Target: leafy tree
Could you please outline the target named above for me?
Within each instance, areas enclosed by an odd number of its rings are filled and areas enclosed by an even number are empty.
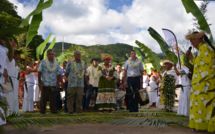
[[[11,3],[7,0],[1,0],[0,5],[0,12],[5,12],[17,18],[21,19],[21,17],[17,14],[16,9],[17,7]]]

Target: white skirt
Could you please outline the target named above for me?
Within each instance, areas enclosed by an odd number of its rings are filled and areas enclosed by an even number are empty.
[[[189,86],[185,86],[187,87],[183,87],[183,92],[182,90],[180,91],[179,104],[177,112],[178,115],[182,115],[187,116],[189,115],[189,109],[190,97],[190,93],[191,87]]]
[[[24,88],[24,97],[22,110],[25,112],[28,111],[33,111],[34,109],[33,97],[34,93],[34,85],[29,84],[31,85],[27,86],[28,89]]]
[[[158,102],[157,101],[158,95],[157,94],[157,90],[151,90],[150,86],[149,88],[148,86],[147,91],[149,98],[149,102],[150,104]]]

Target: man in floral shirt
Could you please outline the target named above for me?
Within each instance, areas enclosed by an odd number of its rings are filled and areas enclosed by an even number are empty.
[[[67,64],[66,71],[66,77],[68,78],[68,82],[67,95],[68,93],[67,100],[67,105],[68,111],[69,113],[78,112],[76,113],[82,112],[82,102],[84,91],[84,78],[85,70],[86,70],[84,62],[81,59],[81,54],[79,51],[75,51],[74,53],[74,57],[75,59]]]
[[[47,59],[41,61],[38,71],[38,79],[41,92],[40,107],[40,113],[44,114],[46,111],[46,104],[48,100],[50,103],[50,109],[52,113],[56,113],[57,111],[56,104],[56,100],[58,91],[57,91],[60,84],[61,76],[61,69],[55,58],[55,55],[52,49],[49,49],[47,52]]]

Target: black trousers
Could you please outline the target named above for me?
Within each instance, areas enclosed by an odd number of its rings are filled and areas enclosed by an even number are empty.
[[[46,111],[47,100],[48,102],[49,100],[50,110],[52,113],[56,113],[57,111],[57,99],[58,91],[56,87],[47,86],[43,86],[42,90],[41,91],[40,106],[40,113],[45,113]]]
[[[85,99],[84,110],[85,110],[89,109],[90,101],[92,96],[94,96],[94,101],[96,101],[96,99],[98,92],[98,87],[94,87],[91,85],[89,85],[87,90],[86,91],[85,95],[86,94],[85,96],[86,98],[85,97],[86,101]]]
[[[128,110],[131,112],[138,112],[139,109],[138,108],[139,92],[138,92],[140,88],[141,81],[141,77],[139,76],[137,77],[128,77],[127,80],[128,87],[126,91],[126,95],[128,102]]]

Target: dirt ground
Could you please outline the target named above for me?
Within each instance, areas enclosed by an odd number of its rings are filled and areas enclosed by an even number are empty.
[[[176,126],[170,126],[161,128],[151,127],[143,127],[125,126],[119,125],[121,126],[119,126],[107,124],[72,124],[68,125],[57,125],[50,127],[44,127],[40,128],[34,127],[30,127],[26,129],[16,129],[9,126],[6,126],[4,131],[3,134],[205,134],[207,133],[199,132],[194,132],[190,129]]]

